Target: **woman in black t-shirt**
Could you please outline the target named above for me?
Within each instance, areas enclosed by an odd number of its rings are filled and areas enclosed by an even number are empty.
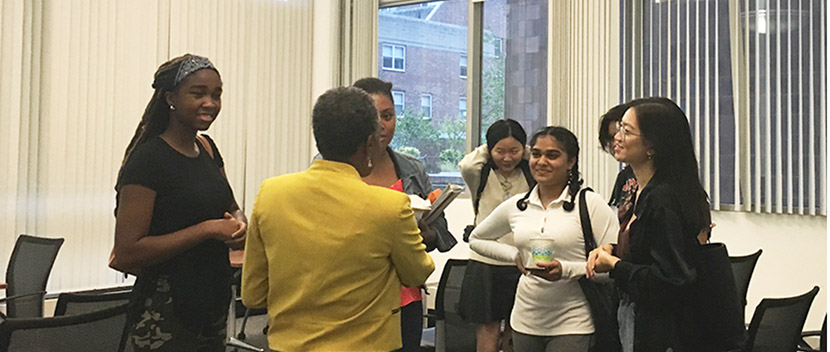
[[[116,186],[117,195],[115,241],[110,266],[120,271],[132,273],[137,276],[128,317],[130,332],[129,343],[138,351],[223,351],[228,306],[231,298],[230,285],[231,274],[228,259],[228,247],[237,249],[243,246],[247,220],[236,202],[224,172],[222,158],[211,138],[196,134],[209,128],[221,109],[222,82],[217,70],[207,58],[187,54],[160,65],[152,83],[155,90],[132,140],[127,148]]]

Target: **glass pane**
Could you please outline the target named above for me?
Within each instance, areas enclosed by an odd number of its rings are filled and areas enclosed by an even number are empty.
[[[382,49],[382,55],[384,58],[393,56],[392,55],[392,47],[387,45],[384,45]]]
[[[459,97],[466,97],[466,79],[459,77],[459,57],[466,55],[467,39],[467,0],[450,0],[446,1],[434,1],[411,5],[381,8],[378,15],[378,44],[407,43],[405,47],[395,47],[395,69],[404,69],[404,49],[406,53],[405,72],[379,70],[379,79],[392,82],[395,88],[407,92],[412,101],[400,103],[394,96],[398,117],[395,135],[390,145],[394,149],[417,156],[424,164],[434,186],[439,187],[448,183],[464,184],[457,169],[457,163],[463,156],[465,149],[466,125],[457,105]],[[421,101],[412,98],[421,96]],[[423,119],[431,114],[432,119]]]
[[[397,116],[403,116],[404,106],[404,100],[405,96],[403,92],[393,91],[392,94],[393,94],[394,106],[396,113]]]
[[[486,129],[498,119],[509,118],[517,120],[525,129],[528,135],[538,129],[547,125],[546,111],[547,93],[547,0],[510,1],[506,0],[489,0],[484,3],[483,37],[481,142],[485,143]]]

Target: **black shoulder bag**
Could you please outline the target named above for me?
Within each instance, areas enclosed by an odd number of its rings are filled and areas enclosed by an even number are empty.
[[[613,282],[597,282],[584,276],[577,280],[589,304],[595,329],[594,337],[595,343],[591,351],[602,352],[621,352],[621,345],[617,317],[617,310],[619,303],[619,297]],[[586,191],[593,191],[589,188],[580,189],[579,200],[579,206],[580,218],[584,239],[586,258],[590,252],[598,246],[593,233],[585,195]]]

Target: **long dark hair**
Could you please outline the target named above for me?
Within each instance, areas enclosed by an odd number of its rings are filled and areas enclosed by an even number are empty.
[[[695,154],[689,124],[685,114],[672,100],[662,97],[653,97],[634,100],[629,103],[635,113],[644,142],[653,150],[652,158],[655,169],[653,180],[658,180],[670,186],[681,208],[683,214],[689,217],[690,222],[697,230],[708,228],[710,218],[708,197],[700,182],[698,164]]]
[[[511,137],[515,138],[523,147],[528,139],[526,133],[520,124],[516,121],[512,119],[502,119],[494,122],[488,129],[486,133],[486,143],[488,148],[488,152],[492,151],[492,150],[498,142],[505,138]]]
[[[608,127],[621,121],[622,117],[629,107],[629,103],[623,103],[615,106],[611,108],[604,114],[601,117],[599,128],[599,133],[598,140],[603,150],[613,155],[614,154],[612,144],[615,135],[611,135],[608,131]]]
[[[524,149],[527,139],[526,132],[518,122],[512,119],[502,119],[494,122],[488,129],[486,133],[487,155],[487,161],[484,167],[488,167],[494,170],[498,168],[492,158],[492,154],[491,153],[497,143],[503,139],[511,137],[517,140],[522,146]],[[525,173],[529,173],[529,168],[527,160],[521,158],[517,166],[519,168]],[[531,189],[533,185],[529,183],[528,183]]]
[[[539,138],[543,136],[550,136],[560,143],[569,159],[575,158],[574,166],[569,170],[567,184],[570,199],[563,204],[563,209],[569,212],[574,209],[575,199],[583,183],[579,169],[579,146],[577,138],[573,133],[564,127],[556,126],[549,126],[541,129],[533,134],[530,141],[530,147],[534,146]],[[527,207],[527,201],[533,189],[527,192],[517,203],[517,208],[523,212]]]
[[[512,119],[503,119],[495,122],[489,127],[486,134],[487,152],[486,162],[482,167],[479,177],[479,185],[474,195],[473,200],[474,213],[477,215],[482,193],[484,191],[490,171],[499,169],[492,158],[491,152],[497,143],[503,139],[511,137],[517,140],[522,146],[524,152],[526,137],[526,133],[520,124],[516,121]],[[529,189],[532,189],[535,185],[535,181],[532,176],[529,167],[528,161],[522,157],[516,167],[522,171]]]
[[[155,89],[148,103],[132,138],[125,151],[121,166],[118,173],[115,189],[116,191],[116,212],[117,214],[118,201],[121,184],[121,173],[132,153],[138,146],[146,142],[152,137],[158,136],[166,130],[169,124],[170,114],[170,108],[166,102],[165,93],[176,90],[177,86],[175,83],[176,76],[182,63],[194,55],[186,54],[181,56],[174,58],[164,63],[159,67],[154,75],[152,86]],[[216,68],[210,68],[217,72]]]
[[[164,132],[169,125],[170,109],[166,102],[165,93],[176,90],[177,86],[174,83],[181,64],[187,59],[194,55],[186,54],[181,56],[174,58],[164,63],[159,67],[154,75],[152,86],[155,90],[151,98],[146,107],[141,119],[129,144],[125,151],[122,161],[122,168],[136,147],[144,143],[152,137],[157,136]]]

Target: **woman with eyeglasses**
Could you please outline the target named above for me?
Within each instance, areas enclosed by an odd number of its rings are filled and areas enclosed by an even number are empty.
[[[530,172],[528,161],[529,155],[526,151],[526,133],[517,121],[509,119],[495,121],[488,129],[486,135],[486,143],[465,156],[458,165],[461,174],[470,191],[475,215],[474,225],[469,226],[465,233],[465,240],[473,228],[480,223],[503,201],[515,195],[527,192],[535,183]],[[511,329],[508,321],[505,325],[505,329],[500,342],[500,333],[501,321],[507,321],[512,308],[520,273],[512,261],[501,261],[483,256],[471,250],[469,254],[470,260],[462,283],[460,309],[465,320],[476,324],[477,352],[505,350],[512,351],[510,344]],[[501,243],[512,245],[513,241],[511,233],[499,239]]]
[[[684,113],[674,102],[665,98],[646,98],[632,101],[624,114],[614,139],[614,154],[617,160],[627,163],[636,175],[637,183],[631,207],[622,219],[617,245],[601,245],[590,253],[586,269],[589,277],[597,273],[610,272],[621,294],[618,318],[623,351],[675,351],[715,351],[705,346],[710,343],[693,322],[694,308],[688,303],[697,275],[693,265],[698,244],[698,234],[708,230],[710,222],[708,198],[698,178],[698,166],[694,151],[688,122]]]

